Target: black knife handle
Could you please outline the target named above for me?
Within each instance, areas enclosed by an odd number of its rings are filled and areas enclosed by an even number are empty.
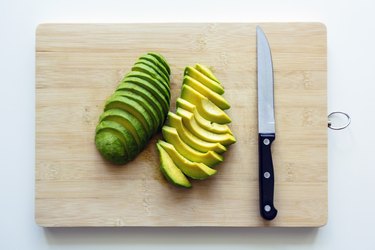
[[[275,140],[275,134],[259,134],[259,142],[258,140],[259,148],[259,193],[260,209],[260,213],[263,218],[267,220],[271,220],[275,218],[277,214],[277,211],[273,204],[274,194],[274,174],[272,158],[271,147],[272,142]]]

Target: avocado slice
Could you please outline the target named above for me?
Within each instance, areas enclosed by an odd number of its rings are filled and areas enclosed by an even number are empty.
[[[218,143],[208,142],[201,139],[197,137],[186,129],[184,125],[183,126],[182,118],[176,114],[169,112],[168,114],[167,125],[174,127],[177,131],[182,140],[187,144],[196,150],[204,153],[210,151],[210,150],[218,153],[222,153],[226,151],[227,150],[222,144]]]
[[[121,125],[132,134],[138,145],[139,149],[142,149],[145,145],[147,141],[147,135],[144,130],[141,123],[131,114],[125,111],[118,109],[112,109],[105,111],[100,117],[100,122],[103,121],[111,121],[116,122]]]
[[[144,107],[136,101],[119,95],[112,95],[107,101],[105,105],[104,111],[106,111],[110,109],[120,109],[125,111],[135,116],[142,125],[149,139],[152,135],[152,133],[154,126],[153,121],[151,117]]]
[[[157,112],[147,101],[146,99],[139,95],[137,95],[129,91],[121,89],[122,90],[118,90],[113,94],[114,96],[116,95],[125,97],[129,99],[131,99],[137,102],[141,105],[142,105],[145,110],[146,108],[146,110],[152,119],[153,121],[153,128],[152,133],[155,133],[158,129],[159,128],[162,121]]]
[[[194,179],[205,179],[213,175],[217,172],[215,169],[210,168],[204,164],[202,163],[191,162],[185,158],[180,154],[177,151],[173,145],[164,141],[159,140],[158,143],[168,154],[173,161],[180,170],[186,175]]]
[[[158,99],[159,103],[163,106],[164,112],[167,112],[169,109],[169,98],[166,96],[164,92],[159,89],[153,84],[147,81],[140,78],[131,76],[126,76],[122,81],[117,88],[117,90],[120,90],[124,88],[131,83],[132,83],[141,87],[147,90],[152,93],[153,96]]]
[[[154,83],[156,78],[156,82],[163,86],[164,86],[165,91],[168,92],[170,89],[170,83],[161,77],[160,76],[153,68],[141,62],[138,62],[132,66],[132,72],[141,72],[148,75],[151,79],[155,79],[153,81]]]
[[[221,95],[224,93],[224,89],[221,84],[220,84],[213,80],[209,78],[197,70],[192,67],[189,66],[185,68],[184,75],[187,75],[197,80],[207,87],[214,91],[215,92]]]
[[[194,115],[190,112],[181,108],[177,108],[177,114],[182,117],[183,124],[187,127],[189,131],[195,135],[203,140],[211,142],[218,142],[225,146],[235,143],[236,141],[233,135],[229,134],[230,133],[224,134],[216,134],[204,129],[197,124],[194,118]]]
[[[124,147],[127,152],[127,157],[124,161],[129,161],[135,158],[135,157],[140,151],[140,149],[135,139],[131,133],[124,127],[118,123],[113,121],[101,121],[96,128],[96,133],[99,133],[101,130],[106,129],[110,129],[113,131],[118,131],[117,135],[119,138],[123,143]]]
[[[232,121],[231,120],[227,114],[204,96],[189,86],[185,84],[182,86],[181,97],[181,98],[186,100],[191,103],[195,105],[199,113],[206,119],[216,123],[223,124],[229,123]]]
[[[115,164],[123,164],[127,162],[128,156],[127,152],[125,148],[124,144],[125,143],[118,138],[122,136],[117,132],[118,131],[107,128],[108,129],[103,129],[95,134],[95,142],[97,150],[98,150],[105,159]]]
[[[170,75],[164,65],[157,60],[154,56],[150,55],[144,55],[139,58],[140,61],[140,59],[148,61],[153,64],[158,68],[158,70],[162,72],[166,78],[168,82],[170,78]]]
[[[187,75],[186,74],[183,80],[183,84],[185,84],[191,87],[200,93],[205,96],[213,103],[223,110],[229,109],[230,108],[230,104],[222,96],[208,88],[200,82]]]
[[[217,83],[221,83],[220,82],[215,76],[210,69],[205,66],[200,64],[196,64],[195,67],[196,71],[197,70],[209,78],[217,82]]]
[[[201,116],[197,109],[195,105],[179,97],[176,101],[176,107],[180,107],[194,114],[194,117],[198,124],[202,127],[211,132],[218,134],[223,134],[228,133],[233,134],[228,125],[224,124],[220,124],[207,120]]]
[[[160,169],[163,174],[168,181],[177,186],[187,188],[191,188],[191,184],[184,174],[182,172],[175,164],[171,158],[165,150],[157,143],[156,145],[159,152],[160,162],[161,162],[160,167]]]
[[[170,88],[169,86],[165,86],[161,81],[143,72],[135,71],[131,71],[131,72],[127,74],[124,78],[124,79],[128,77],[134,77],[139,78],[143,80],[148,82],[161,92],[162,92],[169,105],[170,101]]]
[[[162,106],[158,99],[149,91],[146,89],[133,83],[131,84],[124,85],[122,89],[117,92],[128,91],[135,94],[140,96],[147,100],[148,104],[152,106],[153,108],[157,113],[159,117],[161,117],[162,122],[163,124],[166,117],[166,112],[164,111]],[[161,128],[162,124],[161,123],[159,128]]]
[[[154,72],[166,82],[169,83],[169,75],[165,75],[157,66],[157,65],[152,62],[149,61],[141,58],[139,58],[136,63],[136,64],[141,63],[148,66],[148,67],[152,68]]]
[[[212,167],[222,162],[224,158],[224,157],[220,155],[213,151],[209,151],[205,153],[200,152],[194,149],[182,141],[175,128],[167,126],[163,126],[162,131],[163,136],[166,141],[174,146],[178,153],[179,153],[184,157],[189,160],[193,162],[199,162],[203,163],[209,167]]]
[[[152,56],[156,58],[161,64],[163,64],[167,71],[170,76],[171,72],[171,71],[166,59],[160,54],[158,53],[152,52],[151,52],[147,53],[147,54]]]

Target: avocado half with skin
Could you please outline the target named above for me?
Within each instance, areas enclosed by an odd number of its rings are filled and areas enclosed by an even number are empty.
[[[170,68],[165,58],[161,55],[155,52],[151,52],[141,56],[134,64],[130,72],[120,81],[116,90],[106,101],[103,114],[99,117],[99,122],[96,128],[95,137],[96,146],[101,155],[107,160],[115,164],[124,164],[134,159],[145,147],[153,135],[161,130],[167,116],[170,106]],[[174,173],[177,171],[168,170],[167,173]],[[168,160],[164,153],[162,159]],[[186,183],[181,185],[187,187]]]
[[[181,95],[177,100],[176,104],[177,108],[176,113],[168,112],[167,121],[162,130],[164,141],[160,139],[157,143],[157,148],[159,151],[161,164],[160,165],[161,171],[169,182],[177,186],[182,187],[190,188],[191,184],[187,177],[194,179],[205,179],[217,173],[217,170],[213,168],[224,161],[223,153],[226,152],[228,147],[236,141],[235,137],[227,124],[232,121],[225,111],[229,109],[230,105],[227,100],[223,97],[224,89],[217,77],[216,78],[209,68],[200,64],[196,64],[195,67],[186,67],[184,73]]]

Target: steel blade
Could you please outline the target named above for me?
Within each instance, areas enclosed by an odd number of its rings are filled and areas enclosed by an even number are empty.
[[[258,25],[256,29],[257,39],[257,73],[258,95],[258,129],[259,133],[275,133],[274,103],[274,90],[273,69],[271,52],[269,44],[267,39],[262,29]]]

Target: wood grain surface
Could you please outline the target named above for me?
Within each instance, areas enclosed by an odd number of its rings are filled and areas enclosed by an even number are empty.
[[[258,200],[257,103],[256,70],[256,36],[254,23],[235,23],[231,24],[199,23],[193,24],[44,24],[39,26],[36,32],[36,165],[35,216],[37,224],[48,227],[105,226],[209,226],[232,227],[312,227],[324,225],[327,219],[327,93],[326,30],[323,24],[315,23],[266,23],[260,24],[267,36],[272,50],[275,80],[276,139],[273,145],[273,152],[275,172],[275,205],[279,211],[277,218],[270,222],[263,221],[259,215]],[[94,131],[105,100],[115,89],[119,81],[140,55],[150,51],[162,53],[170,63],[172,72],[171,83],[172,95],[171,110],[175,110],[175,100],[179,96],[184,66],[200,63],[211,67],[226,89],[224,96],[232,106],[228,113],[233,121],[230,126],[238,141],[225,154],[225,162],[219,165],[217,174],[204,181],[192,181],[193,188],[189,190],[174,187],[165,180],[159,170],[159,161],[155,144],[160,135],[155,135],[144,151],[132,162],[122,167],[113,166],[104,161],[96,150],[94,142]]]

